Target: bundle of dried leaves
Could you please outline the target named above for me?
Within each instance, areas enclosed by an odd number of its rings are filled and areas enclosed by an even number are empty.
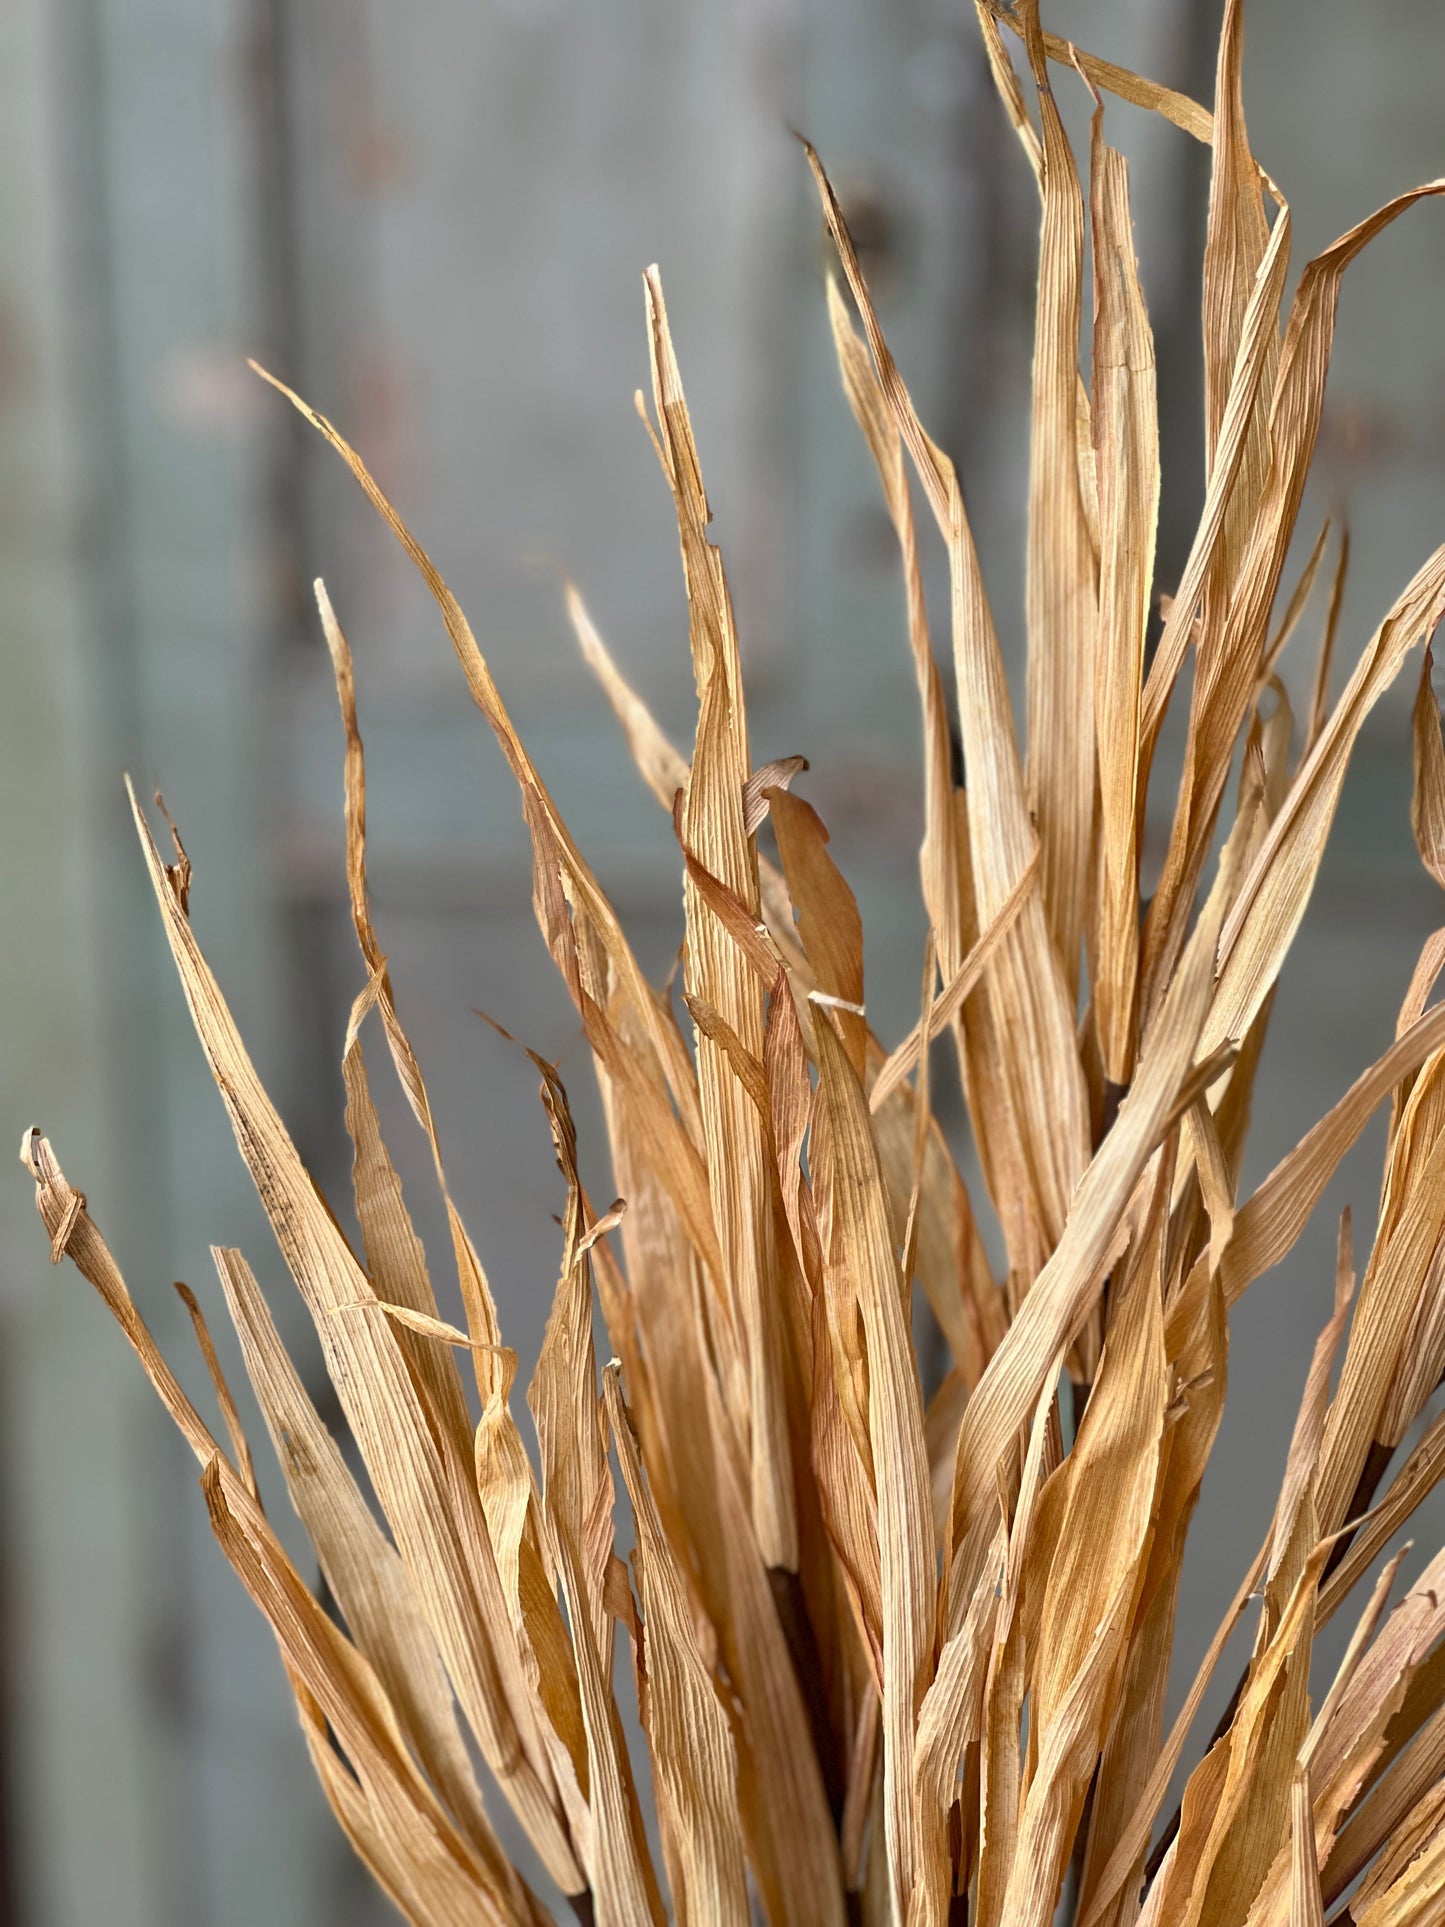
[[[240,1253],[214,1253],[255,1391],[328,1590],[319,1604],[268,1525],[241,1428],[198,1315],[228,1441],[222,1444],[161,1358],[84,1203],[37,1132],[23,1145],[52,1244],[97,1286],[199,1461],[214,1533],[275,1633],[318,1775],[352,1843],[408,1918],[425,1923],[535,1922],[543,1909],[500,1847],[476,1778],[477,1753],[557,1888],[602,1926],[747,1921],[1044,1927],[1066,1894],[1078,1926],[1303,1927],[1345,1896],[1359,1927],[1445,1919],[1445,1553],[1397,1604],[1387,1562],[1321,1703],[1309,1696],[1310,1646],[1445,1469],[1445,1418],[1382,1483],[1445,1364],[1445,1004],[1430,1007],[1445,931],[1425,945],[1391,1047],[1242,1204],[1235,1188],[1274,986],[1311,892],[1353,745],[1370,711],[1445,608],[1445,549],[1426,559],[1328,704],[1329,621],[1308,714],[1296,723],[1274,669],[1321,554],[1277,623],[1272,617],[1318,431],[1341,275],[1369,240],[1441,181],[1400,196],[1304,267],[1281,327],[1290,213],[1249,149],[1241,108],[1239,5],[1226,8],[1214,112],[1048,37],[1030,0],[1007,17],[980,0],[980,28],[1042,203],[1027,562],[1028,751],[1018,749],[999,648],[955,471],[914,413],[823,168],[809,153],[849,293],[828,292],[844,389],[876,462],[900,551],[923,720],[929,954],[918,1026],[889,1052],[864,1015],[860,916],[814,809],[788,792],[796,764],[752,767],[732,612],[656,272],[645,278],[656,452],[676,503],[699,705],[691,764],[666,741],[572,598],[577,633],[681,846],[690,1036],[651,982],[516,733],[464,615],[353,449],[303,403],[419,568],[517,781],[534,852],[535,913],[596,1059],[619,1202],[600,1214],[580,1185],[567,1098],[552,1066],[536,1059],[567,1194],[560,1282],[530,1393],[540,1477],[508,1403],[514,1372],[479,1256],[446,1198],[467,1330],[443,1323],[369,1092],[361,1034],[374,1011],[448,1197],[432,1116],[367,908],[362,757],[346,638],[317,584],[345,720],[349,891],[368,980],[351,1013],[343,1064],[362,1251],[337,1226],[254,1072],[187,917],[188,862],[164,863],[139,808],[135,820],[196,1030],[323,1352],[383,1518],[377,1519],[315,1411]],[[1290,1250],[1342,1156],[1381,1104],[1391,1112],[1380,1222],[1359,1290],[1343,1226],[1335,1314],[1318,1338],[1269,1532],[1169,1734],[1161,1729],[1185,1539],[1224,1406],[1230,1307]],[[1108,142],[1103,92],[1159,113],[1214,150],[1204,273],[1207,498],[1186,566],[1148,652],[1160,472],[1153,345],[1134,258],[1126,164]],[[948,1034],[1008,1268],[993,1276],[952,1151],[930,1110],[928,1040]],[[1160,1825],[1168,1787],[1227,1635],[1253,1600],[1259,1617],[1249,1668],[1171,1823]],[[1140,835],[1159,726],[1182,678],[1189,736],[1162,875],[1141,917]],[[1425,653],[1416,714],[1415,830],[1426,865],[1445,883],[1445,749]],[[920,581],[920,501],[947,547],[962,789]],[[947,1380],[925,1407],[909,1312],[916,1283],[952,1349]],[[1097,92],[1085,184],[1050,92],[1050,67]],[[615,1666],[635,1676],[647,1771],[629,1759]],[[631,1568],[615,1552],[618,1471],[633,1525]],[[1084,299],[1094,304],[1091,367],[1078,366]],[[1213,874],[1207,859],[1232,787],[1233,819]],[[593,1356],[594,1289],[615,1359]]]

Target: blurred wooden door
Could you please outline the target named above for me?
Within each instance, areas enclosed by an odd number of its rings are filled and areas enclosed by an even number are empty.
[[[0,15],[0,559],[3,563],[4,1000],[11,1125],[38,1118],[117,1249],[138,1301],[199,1398],[207,1396],[169,1280],[198,1289],[235,1377],[206,1247],[241,1243],[299,1343],[302,1322],[231,1143],[159,940],[119,781],[164,788],[196,860],[195,924],[296,1138],[346,1218],[338,1059],[347,1006],[361,979],[341,887],[339,727],[308,585],[323,572],[354,646],[370,765],[374,896],[399,995],[432,1081],[454,1181],[524,1362],[534,1356],[553,1282],[555,1173],[528,1066],[469,1014],[478,1005],[563,1062],[593,1159],[597,1132],[572,1020],[534,931],[526,844],[513,792],[421,586],[332,456],[242,365],[258,353],[357,443],[458,592],[533,753],[653,967],[664,973],[679,936],[676,854],[576,656],[562,613],[559,572],[573,574],[620,661],[685,745],[692,695],[671,508],[630,402],[648,378],[639,271],[658,258],[747,651],[755,755],[810,754],[810,787],[880,939],[869,954],[870,1008],[885,1034],[909,1022],[923,943],[916,898],[917,730],[894,565],[870,470],[838,392],[820,290],[822,240],[790,124],[814,134],[860,223],[893,344],[926,417],[959,455],[1011,663],[1018,655],[1033,191],[988,92],[969,9],[934,0],[621,0],[601,10],[573,1],[17,0]],[[19,1177],[0,1189],[0,1299],[12,1814],[23,1918],[39,1927],[360,1927],[384,1912],[346,1855],[312,1784],[267,1634],[211,1544],[189,1464],[114,1330],[69,1267],[51,1275]],[[1429,114],[1404,115],[1383,86],[1314,134],[1279,87],[1250,102],[1257,145],[1298,193],[1297,231],[1317,247],[1335,232],[1318,170],[1359,183],[1346,217],[1429,172]],[[1178,224],[1199,207],[1202,159],[1176,136],[1121,116],[1156,329],[1185,367],[1195,328]],[[1209,4],[1057,0],[1051,25],[1182,85],[1208,86]],[[1442,465],[1417,445],[1400,458],[1357,628],[1413,565]],[[1315,37],[1349,64],[1384,43],[1423,77],[1422,36],[1445,56],[1443,16],[1422,0],[1385,22],[1331,0]],[[1398,880],[1370,840],[1398,803],[1392,738],[1380,737],[1357,844],[1384,899]],[[1443,292],[1439,253],[1389,256],[1379,281],[1425,313]],[[1285,71],[1286,0],[1257,0],[1250,13],[1265,73]],[[1392,371],[1353,346],[1342,379],[1390,422]],[[1363,1058],[1348,1024],[1312,1062],[1325,1103]],[[436,1216],[411,1124],[389,1112],[419,1219]],[[1166,402],[1185,425],[1197,402],[1172,379]]]

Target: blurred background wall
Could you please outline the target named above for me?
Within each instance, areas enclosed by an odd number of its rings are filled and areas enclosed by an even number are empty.
[[[520,812],[426,595],[333,456],[243,365],[249,352],[292,381],[362,449],[459,594],[535,758],[623,911],[647,966],[665,972],[680,935],[676,846],[638,783],[568,634],[558,584],[570,572],[617,655],[682,742],[690,735],[690,671],[672,511],[630,401],[647,376],[639,270],[659,259],[747,651],[755,758],[800,751],[871,930],[869,1009],[886,1039],[909,1022],[923,945],[916,887],[919,735],[893,554],[871,471],[836,383],[822,297],[822,231],[791,125],[817,141],[851,211],[897,355],[933,432],[958,457],[1013,673],[1018,674],[1034,220],[1031,182],[995,102],[964,0],[610,0],[410,0],[5,0],[0,25],[0,1009],[6,1130],[41,1121],[190,1384],[200,1377],[170,1280],[187,1278],[218,1313],[209,1243],[243,1245],[299,1343],[305,1337],[164,956],[120,781],[164,790],[196,862],[196,925],[282,1112],[346,1220],[339,1048],[361,971],[346,919],[340,851],[340,731],[308,583],[324,573],[355,650],[370,757],[374,898],[402,1005],[431,1078],[454,1183],[528,1371],[555,1279],[557,1182],[531,1070],[471,1012],[480,1007],[563,1064],[596,1162],[596,1120],[574,1022],[536,935]],[[51,1272],[23,1173],[0,1183],[0,1569],[5,1738],[0,1917],[48,1927],[297,1927],[382,1918],[314,1790],[268,1635],[210,1542],[191,1464],[105,1313],[70,1267]],[[1348,661],[1440,533],[1445,503],[1445,228],[1428,206],[1380,240],[1348,280],[1306,546],[1327,510],[1347,512],[1355,542],[1339,647]],[[1441,913],[1409,839],[1408,674],[1364,734],[1328,864],[1275,1015],[1247,1188],[1383,1047],[1420,941]],[[1293,202],[1298,263],[1395,191],[1445,170],[1438,106],[1445,13],[1433,0],[1250,0],[1247,104],[1255,147]],[[1299,1252],[1235,1314],[1230,1420],[1206,1491],[1180,1644],[1190,1669],[1261,1534],[1332,1273],[1332,1212],[1348,1196],[1366,1229],[1378,1187],[1378,1137],[1350,1161]],[[1207,155],[1178,133],[1110,103],[1110,136],[1132,156],[1137,232],[1162,369],[1166,475],[1159,587],[1173,584],[1202,489],[1196,340]],[[1092,49],[1209,98],[1219,0],[1052,0],[1046,23]],[[413,1128],[391,1107],[419,1217],[436,1226]],[[1321,620],[1319,596],[1290,655],[1301,686]],[[1057,88],[1077,134],[1089,101],[1062,75]]]

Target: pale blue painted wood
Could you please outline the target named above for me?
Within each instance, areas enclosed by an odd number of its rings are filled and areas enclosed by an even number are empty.
[[[525,1365],[534,1355],[556,1265],[555,1174],[530,1070],[468,1014],[479,1004],[564,1061],[594,1169],[597,1123],[572,1019],[530,923],[527,851],[510,777],[468,702],[430,602],[334,460],[237,368],[258,347],[361,445],[463,599],[528,741],[660,976],[680,931],[672,835],[638,785],[566,632],[554,571],[572,569],[618,655],[683,741],[692,711],[684,610],[669,503],[629,402],[647,376],[639,271],[658,258],[745,637],[757,755],[801,751],[871,926],[869,1005],[886,1035],[910,1020],[923,934],[916,899],[918,729],[898,592],[868,469],[834,376],[820,288],[821,229],[789,123],[812,133],[843,187],[876,203],[895,239],[880,289],[885,321],[921,406],[959,453],[1011,667],[1019,667],[1032,188],[988,95],[967,12],[927,0],[753,0],[732,9],[639,0],[340,6],[333,0],[28,0],[5,16],[0,45],[0,308],[22,340],[20,402],[0,386],[5,944],[6,1089],[52,1128],[158,1331],[204,1394],[168,1280],[186,1275],[222,1325],[206,1244],[243,1243],[293,1334],[305,1325],[253,1202],[163,954],[117,785],[122,767],[165,787],[197,861],[196,924],[281,1106],[346,1217],[337,1051],[359,970],[340,887],[339,727],[303,584],[324,571],[355,646],[371,765],[375,897],[400,996],[432,1078],[452,1175]],[[0,1187],[8,1487],[22,1585],[24,1833],[38,1927],[224,1927],[379,1920],[315,1793],[266,1632],[209,1543],[192,1474],[117,1338],[75,1277],[46,1267],[25,1187]],[[1441,163],[1426,87],[1445,53],[1445,15],[1421,3],[1384,16],[1327,0],[1290,84],[1285,0],[1251,0],[1251,118],[1257,148],[1291,191],[1304,246]],[[1439,530],[1440,427],[1411,404],[1439,387],[1440,214],[1428,210],[1352,273],[1330,405],[1370,431],[1328,441],[1320,502],[1347,487],[1363,506],[1342,652],[1351,653]],[[1277,1051],[1296,1067],[1259,1121],[1259,1160],[1289,1144],[1375,1048],[1436,903],[1412,866],[1400,787],[1404,683],[1366,742]],[[1286,1343],[1299,1371],[1328,1297],[1328,1228],[1244,1310],[1265,1377],[1237,1372],[1238,1451],[1222,1459],[1201,1514],[1199,1612],[1180,1642],[1194,1651],[1255,1542],[1251,1468],[1281,1459],[1293,1401],[1275,1382]],[[1183,137],[1111,107],[1110,131],[1134,165],[1141,254],[1161,329],[1186,280],[1156,265],[1194,164]],[[1058,0],[1049,21],[1088,46],[1183,82],[1195,5]],[[387,1113],[422,1226],[440,1228],[415,1128],[388,1092]],[[947,608],[930,556],[936,644],[947,659]],[[44,796],[61,880],[30,824]],[[1350,1174],[1360,1220],[1375,1182],[1366,1158]],[[262,1471],[279,1526],[298,1545],[276,1478]],[[270,21],[277,67],[257,83]],[[1088,103],[1060,84],[1072,126]]]

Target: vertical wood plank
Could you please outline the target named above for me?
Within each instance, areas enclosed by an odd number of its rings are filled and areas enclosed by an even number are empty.
[[[71,306],[64,102],[81,83],[65,21],[36,0],[0,15],[0,580],[0,672],[5,694],[0,706],[0,901],[0,998],[6,1013],[6,1136],[32,1118],[42,1121],[99,1204],[113,1194],[121,1169],[111,1132],[91,839],[93,791],[88,764],[87,609],[79,565],[88,479],[71,380],[78,335]],[[146,1418],[148,1394],[88,1290],[69,1270],[51,1273],[24,1175],[12,1167],[0,1188],[0,1429],[3,1439],[7,1844],[14,1852],[6,1897],[21,1918],[51,1927],[104,1919],[120,1927],[142,1927],[166,1916],[165,1830],[156,1795],[162,1737],[140,1664],[146,1635],[141,1529],[147,1505],[143,1471],[156,1457]]]

